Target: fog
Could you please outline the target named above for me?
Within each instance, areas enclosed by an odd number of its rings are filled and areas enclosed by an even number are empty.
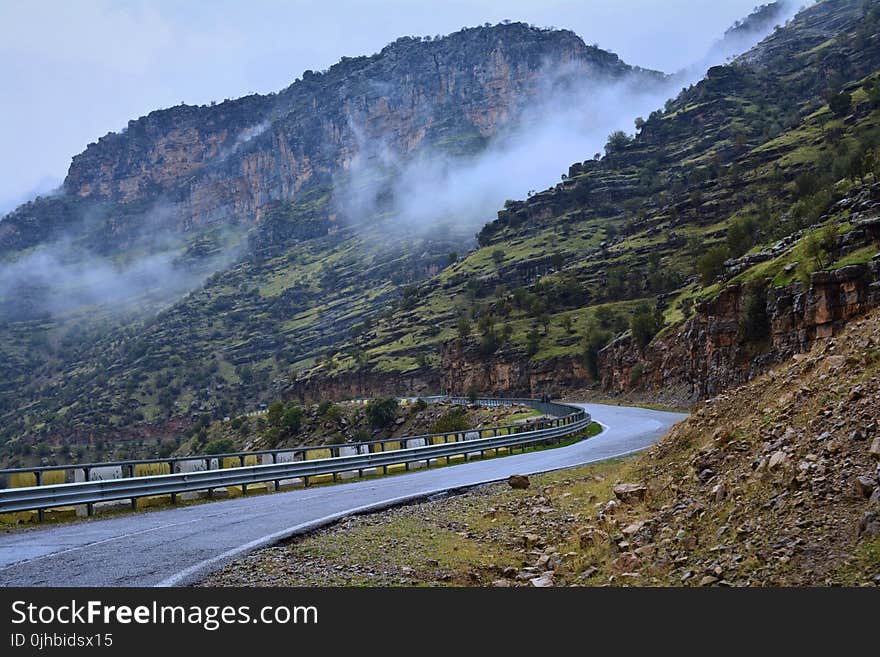
[[[380,241],[418,237],[441,229],[471,235],[493,218],[507,199],[520,199],[558,183],[571,164],[602,154],[609,135],[618,129],[633,135],[635,118],[647,116],[685,88],[701,79],[709,67],[722,63],[752,47],[773,30],[774,22],[757,31],[741,30],[719,39],[695,60],[662,82],[649,82],[635,74],[616,81],[598,80],[582,71],[559,71],[548,67],[540,77],[544,82],[526,111],[491,140],[487,148],[476,156],[454,157],[435,151],[424,151],[404,159],[386,145],[360,140],[361,153],[337,184],[336,199],[341,214],[351,223],[362,225],[372,219],[388,218],[393,221],[393,231],[380,231],[377,236]],[[794,4],[786,6],[781,23],[795,14]],[[353,125],[353,132],[360,133],[359,126]]]
[[[690,61],[682,63],[681,71],[662,82],[633,77],[612,81],[595,79],[582,71],[546,69],[534,100],[510,125],[505,126],[478,155],[456,156],[425,149],[405,158],[385,144],[360,139],[360,153],[344,176],[338,179],[334,199],[344,219],[359,225],[373,224],[378,216],[394,219],[394,231],[381,231],[379,242],[387,242],[390,234],[409,239],[435,233],[470,237],[497,212],[506,199],[520,199],[555,184],[573,162],[586,160],[601,152],[609,134],[617,129],[632,133],[634,118],[647,115],[682,88],[700,79],[708,66],[719,63],[759,41],[772,26],[760,33],[736,34],[736,41],[716,42],[730,22],[712,28],[716,36]],[[73,227],[65,237],[31,251],[0,269],[0,311],[28,316],[46,312],[58,315],[99,306],[116,310],[135,309],[169,301],[200,284],[210,273],[240,256],[236,234],[215,235],[216,254],[205,258],[183,258],[184,237],[173,230],[175,207],[159,203],[137,220],[138,234],[128,236],[117,256],[109,256],[90,246],[82,234],[100,235],[94,243],[110,238],[102,217],[82,216],[83,232]],[[246,130],[218,158],[225,159],[269,127],[263,122]]]
[[[216,247],[209,255],[197,256],[188,250],[186,237],[174,228],[176,207],[158,201],[150,210],[138,216],[136,228],[119,237],[106,235],[107,217],[99,210],[85,210],[64,235],[49,243],[43,244],[0,266],[0,318],[38,318],[46,316],[87,315],[91,313],[115,314],[156,309],[198,286],[213,272],[233,262],[241,253],[240,240],[232,227],[203,237]],[[116,238],[121,244],[112,244]]]
[[[183,102],[197,104],[283,89],[306,69],[323,70],[343,57],[374,53],[400,36],[446,34],[468,26],[507,19],[574,30],[586,40],[618,53],[625,62],[672,73],[697,60],[730,24],[746,15],[759,0],[619,0],[451,0],[419,2],[408,0],[271,0],[198,2],[122,0],[4,0],[0,5],[0,83],[5,92],[0,133],[0,151],[11,155],[0,161],[0,208],[11,208],[48,178],[53,186],[63,179],[72,156],[104,134],[122,129],[130,119]]]

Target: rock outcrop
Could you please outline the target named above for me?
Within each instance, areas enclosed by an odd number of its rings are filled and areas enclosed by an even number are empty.
[[[848,321],[880,305],[880,258],[865,265],[852,265],[836,270],[813,273],[808,287],[798,283],[766,290],[766,317],[769,328],[768,340],[756,343],[744,339],[742,326],[750,285],[736,285],[724,288],[716,298],[698,305],[694,316],[672,333],[659,337],[642,351],[635,346],[628,335],[620,338],[599,353],[603,389],[616,394],[645,388],[655,391],[665,391],[683,400],[696,401],[743,383],[775,364],[807,351],[818,341],[836,335]]]
[[[163,196],[174,204],[185,227],[259,218],[270,203],[294,199],[305,184],[349,168],[358,156],[377,146],[402,156],[447,139],[460,139],[463,151],[496,134],[538,94],[550,75],[593,76],[596,80],[617,78],[635,71],[613,55],[586,45],[573,32],[537,29],[517,23],[462,30],[444,39],[428,40],[403,37],[371,57],[346,58],[325,72],[306,72],[301,79],[277,94],[251,96],[213,106],[180,106],[155,112],[129,123],[124,132],[107,134],[74,158],[63,187],[69,195],[96,200],[131,203]]]
[[[441,381],[442,389],[451,393],[462,394],[474,387],[485,395],[528,396],[559,395],[575,387],[582,386],[591,380],[584,362],[577,358],[563,357],[537,362],[530,361],[527,356],[516,351],[500,352],[489,358],[480,355],[477,345],[454,340],[444,344],[441,349]]]

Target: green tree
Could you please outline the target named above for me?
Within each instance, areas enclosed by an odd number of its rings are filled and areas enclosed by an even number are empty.
[[[466,408],[462,406],[458,405],[448,411],[433,424],[429,433],[449,433],[466,430],[470,427]],[[476,395],[471,401],[476,401]]]
[[[739,332],[741,339],[747,343],[754,344],[763,342],[768,339],[770,330],[770,323],[766,308],[767,304],[765,291],[763,286],[752,289],[748,293],[744,303],[742,315],[739,324]]]
[[[704,286],[710,285],[724,270],[724,263],[729,257],[729,252],[725,246],[717,246],[709,249],[702,255],[697,258],[695,265],[697,271]]]
[[[591,328],[588,333],[583,345],[583,354],[584,362],[593,380],[598,381],[600,376],[598,355],[601,350],[610,343],[612,336],[611,332],[601,329]]]
[[[275,427],[280,427],[285,408],[283,402],[277,401],[270,404],[268,408],[267,419],[270,426]]]
[[[567,334],[571,334],[573,331],[573,321],[571,315],[563,315],[560,320],[560,324]]]
[[[281,428],[288,436],[296,433],[300,429],[302,420],[303,410],[299,406],[293,405],[289,405],[284,411],[281,421]]]
[[[526,351],[529,356],[535,355],[539,351],[541,335],[537,329],[533,327],[528,333],[526,337]]]
[[[852,95],[846,92],[841,92],[831,96],[829,100],[829,108],[835,116],[842,117],[846,116],[850,111],[852,107]]]
[[[472,326],[470,321],[465,317],[461,317],[457,323],[457,328],[458,334],[461,339],[465,339],[469,337],[472,330]]]
[[[657,311],[646,304],[641,304],[636,310],[630,321],[630,329],[635,343],[642,349],[650,343],[650,342],[659,331],[662,325],[662,321]]]
[[[633,139],[623,131],[619,130],[610,134],[606,143],[605,148],[606,155],[611,155],[622,151]]]
[[[398,406],[398,400],[392,397],[372,399],[366,406],[366,415],[371,427],[375,429],[383,429],[389,427],[396,418]]]
[[[204,454],[213,455],[232,452],[234,444],[232,439],[226,438],[216,439],[209,442],[205,445]]]

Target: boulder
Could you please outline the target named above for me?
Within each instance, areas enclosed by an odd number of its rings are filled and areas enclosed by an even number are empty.
[[[612,563],[612,567],[619,572],[636,572],[641,565],[641,561],[635,553],[631,552],[625,552],[615,559]]]
[[[553,576],[554,575],[553,571],[546,571],[539,576],[531,579],[530,584],[534,587],[542,588],[543,587],[553,587],[555,584]]]
[[[768,467],[771,470],[784,466],[787,462],[788,458],[786,453],[782,451],[778,451],[771,455],[769,460]]]
[[[613,486],[612,491],[617,498],[622,502],[630,504],[644,501],[647,492],[647,488],[644,484],[638,483],[621,483]]]
[[[863,498],[870,498],[876,487],[876,482],[874,478],[862,475],[855,478],[854,484],[857,495]]]
[[[869,454],[875,459],[880,460],[880,435],[874,438],[869,449]]]
[[[528,489],[530,485],[530,481],[528,476],[522,475],[512,475],[508,478],[507,482],[510,487],[516,489]]]

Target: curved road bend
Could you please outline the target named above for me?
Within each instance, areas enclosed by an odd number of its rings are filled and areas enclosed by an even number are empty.
[[[652,444],[685,415],[644,409],[590,404],[584,406],[605,429],[602,434],[576,444],[554,449],[364,481],[225,500],[204,504],[0,533],[0,586],[126,586],[183,585],[196,581],[242,554],[349,514],[451,489],[503,479],[514,473],[531,474],[594,462],[638,451]]]

